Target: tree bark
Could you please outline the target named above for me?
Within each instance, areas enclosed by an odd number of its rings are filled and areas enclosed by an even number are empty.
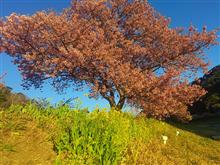
[[[110,91],[110,95],[106,95],[106,93],[100,92],[100,93],[102,96],[104,98],[108,101],[112,110],[121,111],[122,111],[122,109],[124,105],[126,98],[122,90],[120,89],[118,89],[119,98],[120,98],[118,102],[119,103],[116,103],[115,98],[113,91]]]
[[[120,111],[121,111],[124,105],[126,98],[123,96],[122,96],[116,106],[117,110]]]

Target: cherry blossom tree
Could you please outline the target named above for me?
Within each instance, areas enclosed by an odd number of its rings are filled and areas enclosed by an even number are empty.
[[[112,108],[120,111],[125,103],[141,109],[146,115],[155,117],[160,119],[173,116],[183,119],[188,117],[187,106],[199,98],[206,93],[199,85],[190,85],[186,79],[194,77],[199,70],[205,71],[208,66],[204,50],[214,45],[218,44],[217,39],[216,30],[207,32],[206,26],[200,32],[191,25],[188,29],[170,27],[170,19],[163,16],[156,11],[147,1],[141,0],[73,0],[71,6],[61,13],[40,11],[30,16],[26,15],[12,14],[7,18],[3,18],[0,22],[0,51],[8,54],[12,56],[20,71],[23,76],[24,81],[23,86],[29,88],[30,86],[41,87],[45,80],[51,79],[54,86],[57,90],[64,90],[69,84],[75,89],[80,89],[85,86],[90,87],[90,97],[101,97],[106,99]]]

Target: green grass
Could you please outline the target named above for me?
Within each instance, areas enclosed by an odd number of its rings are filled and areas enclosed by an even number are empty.
[[[24,107],[18,106],[12,106],[8,109],[1,112],[4,117],[0,123],[0,129],[7,132],[14,131],[27,131],[30,127],[25,125],[25,121],[37,123],[37,127],[48,134],[49,142],[53,144],[56,155],[56,159],[55,164],[67,164],[110,165],[119,164],[123,165],[146,164],[158,165],[156,164],[199,164],[220,164],[220,142],[207,138],[212,135],[218,133],[219,127],[219,122],[218,118],[201,121],[197,121],[187,124],[173,123],[171,124],[153,119],[137,118],[128,113],[121,113],[113,111],[99,110],[97,109],[90,113],[80,110],[71,110],[67,107],[63,106],[55,108],[48,107],[40,109],[34,105],[28,105]],[[165,145],[162,136],[169,137]]]
[[[216,116],[214,117],[210,117],[202,119],[197,119],[199,120],[192,121],[186,124],[176,123],[170,123],[177,127],[181,128],[185,130],[187,130],[200,136],[209,137],[207,138],[212,138],[214,136],[220,136],[220,116]]]
[[[0,144],[0,151],[2,151],[15,152],[16,151],[13,145],[9,144]]]

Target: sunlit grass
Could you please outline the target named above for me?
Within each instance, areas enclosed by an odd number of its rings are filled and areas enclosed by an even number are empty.
[[[9,129],[18,131],[20,129],[25,129],[25,124],[21,122],[21,126],[18,128],[19,122],[18,120],[10,121],[18,116],[22,119],[22,116],[29,116],[24,120],[32,120],[36,122],[38,127],[47,132],[57,154],[56,164],[104,164],[102,165],[121,164],[127,165],[134,164],[191,164],[220,164],[220,143],[209,138],[197,135],[183,129],[185,127],[176,127],[165,122],[152,119],[139,118],[135,118],[132,114],[113,111],[108,112],[105,110],[101,110],[97,109],[92,112],[88,113],[82,110],[71,110],[66,106],[59,106],[55,108],[51,107],[45,108],[39,108],[35,105],[29,104],[24,107],[20,106],[12,106],[8,109],[3,111],[1,115],[9,117],[8,118],[7,122],[12,124],[1,124],[1,129]]]

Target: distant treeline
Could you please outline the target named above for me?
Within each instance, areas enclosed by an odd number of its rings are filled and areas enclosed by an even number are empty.
[[[10,105],[15,104],[24,104],[28,102],[28,98],[22,93],[14,93],[12,92],[12,88],[8,87],[1,83],[0,84],[0,108],[8,108]]]
[[[192,114],[201,114],[205,112],[212,112],[210,113],[216,112],[220,110],[220,65],[218,65],[210,70],[209,72],[199,79],[199,81],[195,81],[192,83],[201,85],[207,92],[207,94],[203,96],[200,100],[194,103],[190,110]]]

